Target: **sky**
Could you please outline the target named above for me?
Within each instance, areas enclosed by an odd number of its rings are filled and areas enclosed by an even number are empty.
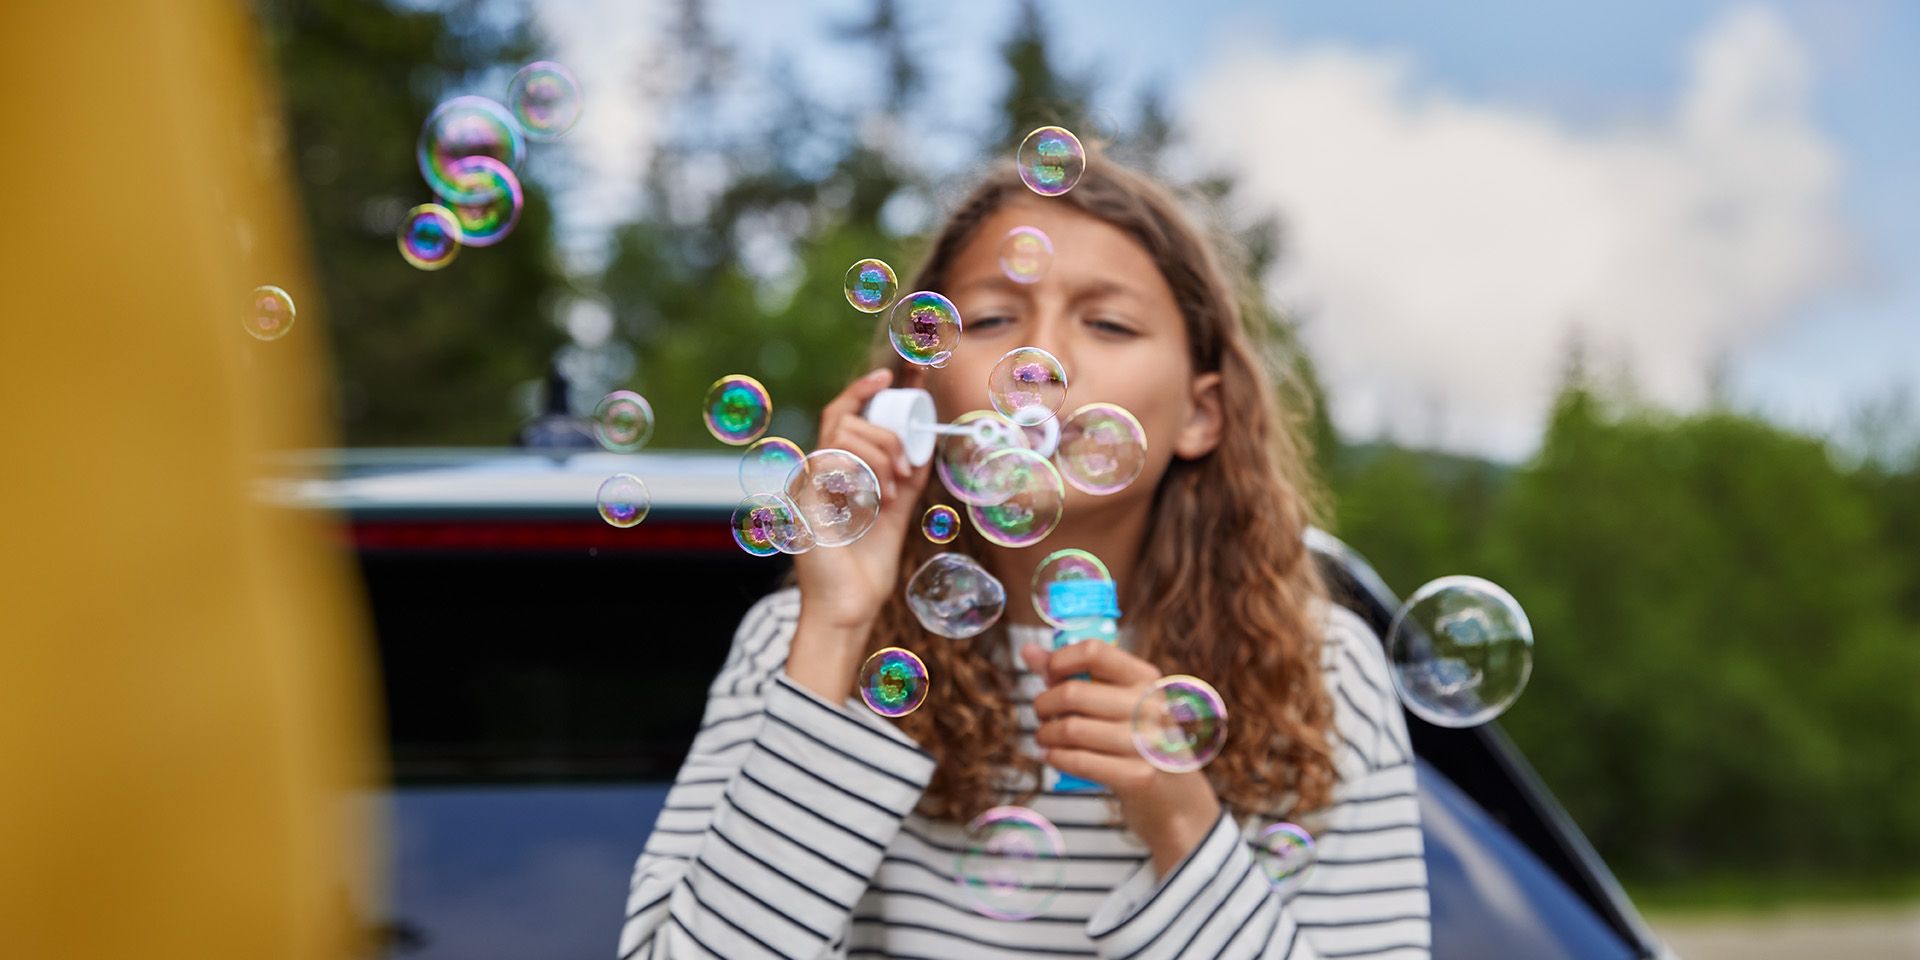
[[[1920,140],[1920,5],[1885,2],[1667,2],[1295,3],[1092,1],[1043,3],[1060,65],[1098,76],[1097,105],[1124,115],[1145,84],[1164,88],[1185,138],[1183,163],[1238,172],[1249,212],[1276,210],[1286,224],[1288,247],[1267,286],[1301,325],[1343,433],[1515,460],[1534,450],[1570,344],[1579,342],[1596,368],[1630,367],[1637,394],[1671,410],[1694,410],[1717,396],[1796,428],[1825,431],[1904,384],[1920,389]],[[646,72],[656,63],[666,0],[533,0],[535,16],[586,86],[591,106],[569,148],[584,177],[559,206],[578,236],[590,236],[639,202],[631,186],[663,116]],[[834,33],[867,9],[863,0],[808,5],[714,0],[710,19],[743,63],[784,63],[822,99],[855,113],[878,96],[877,63]],[[938,100],[927,108],[951,128],[986,129],[1003,82],[996,54],[1016,8],[1008,2],[906,4]]]

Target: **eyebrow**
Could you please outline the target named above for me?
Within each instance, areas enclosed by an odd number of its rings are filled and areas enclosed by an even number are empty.
[[[1119,282],[1103,279],[1076,290],[1071,294],[1070,301],[1075,303],[1115,295],[1139,300],[1139,292]],[[954,292],[980,288],[996,292],[1012,293],[1026,295],[1032,287],[1011,280],[1000,274],[983,274],[956,286]]]

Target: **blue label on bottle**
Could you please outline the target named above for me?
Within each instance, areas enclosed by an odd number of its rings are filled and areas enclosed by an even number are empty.
[[[1047,586],[1048,609],[1053,619],[1061,621],[1086,618],[1117,617],[1119,613],[1115,588],[1111,580],[1059,580]]]

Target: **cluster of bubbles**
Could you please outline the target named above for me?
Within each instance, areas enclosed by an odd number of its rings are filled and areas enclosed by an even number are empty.
[[[613,453],[630,454],[639,451],[650,439],[655,428],[654,414],[650,403],[638,393],[624,389],[610,392],[597,404],[590,418],[590,428],[597,442],[605,449]],[[607,479],[599,487],[596,499],[598,514],[609,524],[618,528],[634,527],[646,519],[652,505],[650,491],[642,479],[631,473],[621,472]]]
[[[1507,591],[1486,580],[1469,576],[1448,576],[1425,584],[1408,597],[1397,612],[1386,637],[1390,672],[1400,699],[1414,714],[1434,725],[1456,728],[1472,727],[1495,719],[1518,699],[1532,672],[1533,633],[1525,612]]]
[[[733,515],[732,530],[735,541],[745,552],[755,556],[770,556],[776,553],[796,554],[803,553],[817,545],[817,541],[791,501],[781,494],[759,493],[747,496],[738,504]]]

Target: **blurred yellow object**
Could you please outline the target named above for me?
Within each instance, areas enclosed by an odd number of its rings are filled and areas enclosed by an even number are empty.
[[[363,612],[337,532],[326,519],[266,508],[253,495],[270,451],[326,445],[325,314],[304,264],[277,106],[262,84],[258,30],[241,3],[170,0],[0,4],[0,75],[10,95],[0,141],[0,457],[0,955],[27,960],[118,957],[270,960],[364,955],[363,931],[382,911],[371,810],[346,796],[381,779]],[[252,290],[263,283],[286,288],[299,306],[299,324],[278,341],[255,340],[240,325]]]

